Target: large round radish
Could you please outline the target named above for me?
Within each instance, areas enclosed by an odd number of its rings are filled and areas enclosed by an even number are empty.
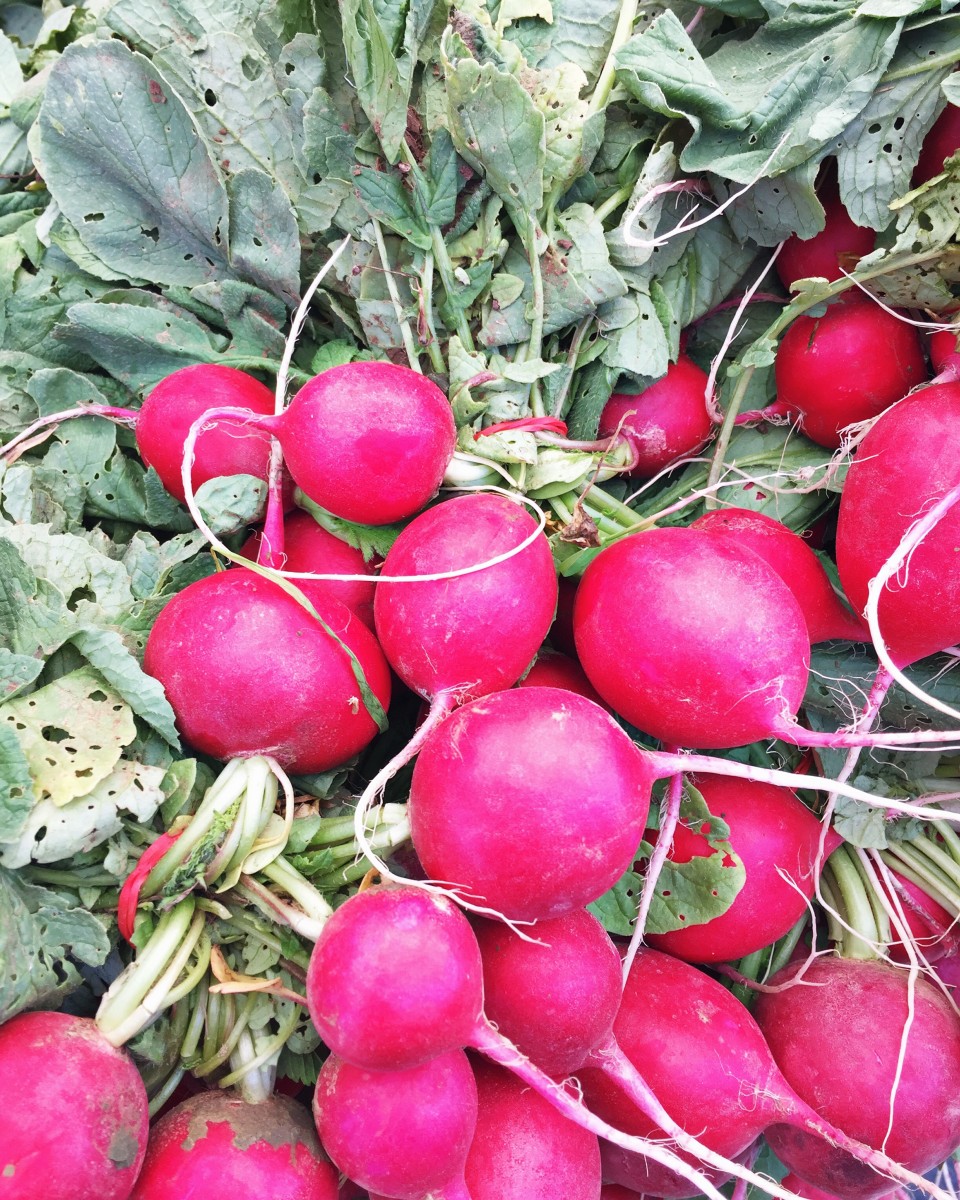
[[[460,888],[471,902],[484,904],[510,920],[542,920],[561,915],[599,898],[631,864],[641,837],[649,807],[652,770],[626,734],[602,708],[574,693],[552,687],[503,691],[470,703],[446,718],[426,739],[413,770],[409,806],[413,844],[428,876]]]
[[[262,754],[274,757],[284,769],[303,774],[341,765],[370,742],[378,728],[367,711],[347,652],[303,606],[272,582],[249,571],[236,568],[190,584],[167,604],[147,638],[144,669],[161,681],[177,718],[178,730],[193,747],[221,759]],[[391,674],[372,633],[338,601],[317,599],[317,610],[336,635],[356,655],[373,692],[385,708],[389,702]]]
[[[645,935],[649,945],[691,962],[710,963],[735,960],[767,946],[788,932],[805,912],[816,883],[816,868],[822,824],[791,790],[768,784],[718,776],[698,775],[689,780],[701,793],[712,815],[725,819],[730,828],[729,843],[745,867],[745,883],[726,912],[705,923],[686,926],[667,933]],[[676,827],[669,859],[679,864],[715,853],[705,835],[681,823]],[[826,851],[828,855],[840,839],[831,831],[826,837]]]
[[[688,357],[682,353],[676,363],[670,364],[664,377],[639,394],[613,393],[600,417],[599,433],[602,438],[618,433],[629,442],[636,455],[636,461],[628,474],[641,478],[650,478],[679,458],[695,453],[707,443],[715,427],[707,407],[708,376]]]
[[[476,1131],[466,1162],[466,1183],[472,1200],[596,1200],[600,1187],[600,1157],[597,1138],[555,1111],[547,1102],[503,1068],[474,1059],[479,1103]]]
[[[876,416],[928,377],[917,329],[865,298],[850,297],[828,307],[821,317],[798,316],[786,332],[777,351],[775,367],[778,409],[799,417],[800,429],[812,440],[831,449],[841,444],[841,428]]]
[[[852,271],[861,257],[873,250],[876,239],[876,231],[855,224],[840,200],[835,180],[817,195],[824,209],[826,223],[821,231],[810,238],[802,240],[795,234],[785,240],[775,263],[775,270],[786,288],[790,288],[801,278],[819,277],[831,281],[841,279],[844,271]]]
[[[276,1095],[254,1106],[227,1092],[215,1091],[193,1096],[168,1113],[152,1130],[146,1160],[130,1200],[186,1200],[222,1196],[237,1200],[337,1200],[338,1186],[337,1173],[324,1155],[307,1111],[298,1102]]]
[[[334,367],[319,374],[301,388],[281,416],[263,424],[280,439],[287,468],[299,487],[317,504],[345,520],[376,526],[404,519],[419,511],[436,494],[455,448],[456,428],[448,400],[437,386],[418,372],[387,362],[362,361]]]
[[[923,388],[884,414],[865,437],[846,478],[841,498],[837,534],[837,565],[846,594],[858,613],[865,609],[870,581],[877,575],[909,529],[932,505],[960,482],[960,383],[942,383]],[[960,505],[955,505],[909,556],[909,565],[883,588],[878,608],[879,627],[894,662],[899,668],[960,641],[960,572],[955,565],[960,538]]]
[[[91,1020],[55,1012],[40,1011],[18,1014],[0,1027],[0,1196],[8,1200],[128,1200],[146,1151],[148,1127],[148,1101],[143,1083],[129,1055],[107,1043]]]
[[[292,572],[314,572],[320,574],[354,575],[359,578],[349,581],[316,580],[298,579],[293,581],[311,600],[316,596],[328,596],[339,601],[352,611],[372,630],[375,587],[373,566],[366,562],[361,552],[327,531],[306,511],[300,510],[286,516],[283,523],[284,545],[283,569]],[[239,552],[256,563],[263,533],[259,531],[249,537]]]
[[[820,957],[806,971],[803,985],[760,996],[754,1014],[782,1074],[801,1097],[850,1135],[878,1148],[918,1172],[928,1171],[948,1157],[960,1141],[960,1019],[940,990],[921,976],[916,980],[911,1010],[907,972],[879,962]],[[891,1189],[889,1180],[796,1127],[776,1125],[766,1134],[777,1155],[796,1173],[818,1187],[850,1200],[879,1196]],[[778,974],[771,982],[782,985],[796,973],[796,965]],[[901,1038],[910,1017],[905,1054],[901,1061]],[[891,1115],[890,1099],[896,1082],[896,1094]]]
[[[691,527],[709,532],[712,536],[727,538],[730,544],[748,548],[765,560],[790,588],[802,609],[807,625],[811,643],[832,639],[869,640],[869,633],[859,620],[844,607],[831,585],[823,565],[804,539],[770,516],[751,510],[733,507],[709,511],[692,523]]]
[[[547,539],[540,533],[525,548],[493,566],[448,579],[378,584],[375,602],[376,630],[384,651],[393,668],[408,686],[429,699],[446,692],[463,701],[514,685],[532,661],[553,619],[557,597],[556,573]],[[474,494],[445,501],[417,517],[403,530],[385,559],[380,576],[430,576],[477,565],[510,552],[537,531],[528,509],[502,496]]]
[[[581,665],[602,697],[620,714],[642,730],[669,743],[701,748],[739,746],[767,736],[797,709],[806,690],[810,641],[801,608],[783,580],[756,554],[692,528],[661,528],[623,538],[604,549],[588,567],[578,589],[574,628]]]
[[[339,1169],[368,1190],[399,1200],[419,1200],[426,1195],[436,1195],[449,1184],[462,1183],[464,1168],[477,1121],[477,1087],[464,1051],[454,1050],[407,1070],[371,1071],[349,1065],[331,1054],[321,1068],[312,1107],[322,1144]]]
[[[159,382],[146,397],[136,417],[136,437],[139,452],[145,464],[154,468],[167,491],[183,502],[185,498],[181,473],[185,443],[192,424],[208,410],[217,407],[237,407],[264,416],[274,413],[274,396],[270,390],[251,376],[237,369],[218,365],[198,364],[179,369]],[[270,436],[262,430],[224,418],[213,422],[197,436],[191,481],[195,490],[208,479],[236,474],[250,474],[266,481],[270,454]]]

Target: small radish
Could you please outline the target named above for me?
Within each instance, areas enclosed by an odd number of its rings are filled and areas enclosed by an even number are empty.
[[[91,1020],[56,1012],[41,1011],[18,1014],[0,1027],[0,1195],[7,1200],[128,1200],[146,1151],[149,1115],[146,1089],[129,1055],[106,1042]]]
[[[575,692],[605,707],[604,702],[588,679],[577,661],[565,654],[542,648],[530,669],[517,686],[524,687],[555,687]]]
[[[647,944],[693,963],[715,963],[735,960],[761,949],[785,935],[803,915],[815,889],[822,824],[792,791],[768,784],[699,774],[689,780],[702,795],[710,812],[730,825],[729,843],[745,868],[746,881],[726,912],[708,921],[660,934],[646,934]],[[715,853],[705,836],[681,823],[676,828],[668,860],[679,864]],[[831,829],[826,836],[826,854],[830,853],[840,839]]]
[[[371,742],[378,728],[364,705],[347,647],[354,653],[376,698],[385,709],[390,697],[390,671],[371,632],[337,600],[317,601],[317,610],[344,645],[331,638],[317,619],[276,584],[248,570],[235,569],[197,580],[175,596],[161,613],[148,636],[143,668],[163,684],[183,737],[197,749],[221,759],[265,754],[294,773],[310,773],[341,765]]]
[[[878,886],[886,894],[895,914],[901,912],[913,945],[920,950],[928,963],[935,963],[950,953],[957,945],[953,915],[939,904],[923,889],[891,868],[888,867],[899,905],[891,898],[885,877],[878,878]],[[892,928],[888,952],[895,962],[909,965],[910,959],[907,949],[898,933]]]
[[[463,1186],[464,1169],[477,1121],[477,1085],[463,1050],[453,1050],[407,1070],[373,1071],[355,1067],[330,1054],[321,1069],[312,1104],[321,1142],[338,1168],[368,1190],[399,1200],[419,1200],[427,1195],[452,1199]]]
[[[924,138],[918,160],[912,176],[912,187],[918,187],[943,171],[945,160],[953,156],[960,147],[960,109],[957,105],[948,103],[937,118]]]
[[[803,612],[812,644],[831,639],[869,640],[869,631],[842,603],[834,590],[820,561],[804,539],[773,518],[762,513],[734,507],[709,511],[692,523],[690,527],[710,532],[713,536],[729,538],[730,542],[748,548],[765,560],[791,589]]]
[[[324,1155],[307,1110],[295,1101],[277,1095],[254,1105],[221,1090],[196,1095],[169,1112],[151,1131],[146,1158],[130,1200],[192,1200],[204,1196],[223,1196],[239,1200],[338,1200],[337,1173]]]
[[[957,343],[958,329],[941,329],[930,333],[928,340],[928,348],[934,372],[938,374],[944,370],[948,363],[955,362],[960,355]],[[955,313],[950,316],[955,317]]]
[[[804,985],[761,994],[753,1011],[780,1071],[794,1090],[829,1121],[866,1144],[878,1147],[916,1172],[926,1172],[948,1157],[960,1141],[960,1018],[943,994],[921,976],[911,984],[907,972],[878,961],[858,961],[829,956],[818,958],[804,973]],[[769,1143],[783,1162],[813,1185],[849,1200],[877,1197],[890,1190],[890,1181],[792,1123],[775,1125],[766,1133]],[[769,981],[775,985],[786,983],[796,974],[796,966],[787,968]]]
[[[664,377],[639,394],[614,393],[605,406],[600,419],[599,437],[608,437],[618,433],[629,442],[638,459],[629,472],[632,477],[651,478],[677,459],[696,453],[708,442],[715,427],[707,406],[708,376],[682,353],[676,363],[670,364]]]
[[[917,329],[865,298],[851,297],[830,305],[821,317],[800,316],[790,325],[776,352],[775,370],[777,392],[776,411],[799,417],[799,428],[812,440],[830,449],[840,446],[842,428],[875,417],[928,377]]]
[[[858,225],[852,220],[840,199],[835,180],[817,194],[825,214],[824,228],[812,237],[802,240],[796,234],[786,239],[775,262],[775,270],[786,288],[791,289],[796,281],[803,278],[817,277],[832,281],[842,278],[844,271],[853,272],[859,259],[875,249],[876,231]]]
[[[342,581],[298,579],[293,581],[310,598],[327,595],[339,601],[352,611],[372,630],[375,587],[373,566],[365,561],[361,552],[327,531],[307,512],[300,510],[285,516],[283,524],[284,544],[282,569],[292,572],[311,572],[358,576],[353,581]],[[257,531],[245,542],[239,553],[256,562],[263,534]],[[369,582],[363,580],[362,576],[370,576]]]
[[[455,448],[456,430],[450,405],[442,390],[419,372],[387,362],[357,361],[323,371],[299,390],[283,413],[258,424],[276,435],[283,448],[284,460],[294,481],[312,501],[343,519],[375,526],[405,519],[422,509],[438,490]]]
[[[596,1136],[570,1121],[518,1079],[500,1067],[474,1059],[479,1104],[476,1132],[468,1154],[465,1173],[469,1200],[597,1200],[600,1189],[600,1154]]]

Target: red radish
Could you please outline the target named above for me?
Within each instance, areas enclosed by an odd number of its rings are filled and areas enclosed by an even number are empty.
[[[246,373],[226,366],[198,364],[177,370],[157,384],[145,399],[136,417],[136,436],[139,452],[145,464],[154,468],[167,491],[183,502],[185,497],[181,473],[184,447],[191,425],[208,410],[217,407],[241,408],[266,416],[274,413],[275,397],[268,388]],[[204,428],[196,440],[194,465],[191,477],[195,489],[208,480],[220,476],[246,473],[266,481],[270,454],[270,436],[261,430],[226,419],[211,421],[211,428]]]
[[[912,187],[918,187],[943,171],[945,160],[953,156],[960,147],[960,107],[948,103],[937,118],[924,138],[917,164],[912,175]]]
[[[39,1011],[19,1014],[0,1026],[0,1195],[9,1200],[128,1200],[146,1151],[148,1128],[148,1102],[143,1082],[128,1054],[107,1043],[91,1020],[56,1012]]]
[[[572,691],[606,707],[603,701],[575,659],[556,651],[541,649],[531,668],[517,686],[524,687],[553,687]]]
[[[286,466],[299,487],[315,503],[346,520],[375,526],[401,520],[421,510],[436,493],[455,449],[456,429],[448,399],[434,383],[414,370],[387,362],[360,361],[344,364],[322,372],[303,386],[280,416],[258,424],[274,433],[282,444]]]
[[[561,575],[558,579],[558,596],[556,617],[549,633],[550,642],[561,652],[575,658],[576,654],[573,626],[573,615],[576,593],[579,580],[575,577],[566,577]]]
[[[782,1185],[794,1193],[803,1200],[842,1200],[842,1198],[814,1186],[791,1172],[782,1179]],[[899,1193],[895,1191],[890,1193],[891,1197]]]
[[[605,548],[587,568],[578,590],[574,622],[579,656],[589,679],[614,710],[645,732],[670,744],[707,748],[742,745],[768,736],[787,714],[796,713],[806,687],[809,639],[802,609],[783,580],[756,555],[696,528],[660,528],[623,538]]]
[[[312,600],[315,595],[333,597],[352,611],[372,630],[375,587],[373,566],[365,561],[362,552],[327,531],[306,511],[300,510],[286,516],[283,523],[284,541],[284,558],[282,569],[292,572],[310,572],[371,577],[369,583],[360,578],[350,581],[316,580],[299,579],[292,581]],[[246,541],[240,551],[243,556],[256,563],[263,533],[257,531]]]
[[[450,1197],[450,1186],[462,1188],[464,1167],[477,1121],[477,1087],[464,1051],[454,1050],[407,1070],[371,1071],[351,1066],[331,1054],[321,1069],[314,1096],[313,1109],[321,1142],[336,1165],[360,1185],[396,1200],[419,1200],[426,1195]]]
[[[556,917],[597,899],[629,868],[637,849],[648,812],[653,771],[626,734],[604,710],[577,694],[552,687],[502,691],[467,705],[446,718],[425,740],[413,772],[409,804],[413,843],[427,876],[464,889],[470,902],[480,902],[512,921],[541,920]]]
[[[714,427],[707,403],[708,376],[685,355],[681,354],[676,363],[670,364],[664,377],[639,394],[613,393],[603,410],[599,427],[599,437],[608,437],[618,432],[629,441],[637,456],[637,461],[628,473],[633,477],[650,478],[679,458],[696,453],[708,442]]]
[[[493,566],[452,578],[379,584],[375,601],[376,630],[385,654],[400,678],[418,694],[432,699],[445,692],[462,701],[513,685],[531,663],[554,617],[557,594],[556,573],[547,539],[539,534],[525,548]],[[475,494],[448,500],[420,515],[402,531],[384,561],[380,577],[433,575],[460,570],[509,553],[536,532],[536,523],[524,507],[502,496]]]
[[[931,333],[928,339],[928,347],[934,372],[938,374],[944,370],[947,365],[958,356],[957,329],[942,329]],[[955,317],[956,313],[950,315]]]
[[[901,1041],[910,1012],[908,973],[880,962],[821,957],[808,968],[803,985],[759,996],[754,1012],[778,1067],[795,1091],[828,1120],[868,1145],[883,1146],[886,1153],[918,1173],[928,1171],[949,1156],[960,1141],[960,1018],[941,991],[922,977],[916,979],[905,1054],[901,1061]],[[879,1196],[890,1190],[890,1181],[792,1124],[776,1124],[766,1133],[773,1150],[793,1171],[818,1187],[850,1200]],[[796,973],[796,967],[788,967],[770,982],[781,985]],[[896,1096],[891,1115],[891,1097],[896,1079]]]
[[[365,708],[348,654],[310,613],[274,583],[247,570],[235,569],[197,580],[175,596],[161,613],[147,640],[143,669],[161,681],[176,715],[179,732],[193,747],[221,759],[262,754],[274,757],[283,768],[300,774],[321,771],[344,763],[372,740],[378,728]],[[358,659],[372,691],[385,709],[390,697],[390,671],[371,632],[338,601],[316,602],[321,617]]]
[[[613,1031],[625,1054],[641,1071],[663,1105],[683,1128],[696,1134],[701,1142],[730,1158],[742,1153],[773,1124],[799,1129],[819,1139],[817,1145],[838,1146],[890,1173],[891,1178],[930,1188],[915,1173],[847,1136],[802,1100],[779,1071],[759,1027],[747,1009],[725,988],[687,963],[644,947],[634,959]],[[604,1177],[652,1196],[690,1196],[689,1187],[644,1158],[615,1146],[603,1145]],[[588,1104],[612,1125],[630,1132],[650,1134],[650,1122],[603,1074],[589,1068],[580,1074]],[[809,1023],[817,1038],[803,1049],[810,1071],[830,1075],[836,1057],[823,1055],[824,1018]],[[809,1004],[810,993],[820,996],[820,988],[793,988],[797,1004]],[[858,1093],[863,1089],[857,1074],[843,1072],[845,1083]],[[880,1191],[890,1191],[890,1181],[867,1169],[874,1180],[882,1180]],[[960,1130],[951,1130],[950,1147],[960,1141]],[[938,1162],[949,1152],[949,1146],[940,1152]],[[932,1108],[928,1120],[939,1122]],[[956,1111],[960,1104],[954,1097],[950,1103]]]
[[[474,1059],[479,1101],[477,1128],[466,1163],[466,1182],[471,1200],[597,1200],[600,1188],[600,1157],[597,1137],[574,1124],[509,1072],[490,1064]]]
[[[736,960],[765,947],[787,933],[803,915],[816,886],[816,866],[822,828],[820,822],[791,790],[764,783],[698,774],[689,780],[701,793],[711,813],[729,823],[729,842],[747,872],[744,884],[727,911],[705,923],[687,926],[671,932],[646,935],[647,944],[690,962],[712,963]],[[677,825],[668,859],[680,864],[715,853],[704,835],[682,824]],[[831,829],[826,836],[827,855],[840,840]]]
[[[842,603],[832,587],[820,560],[804,540],[780,522],[765,514],[742,508],[725,508],[707,512],[690,525],[718,537],[726,537],[733,544],[748,548],[765,560],[789,586],[803,611],[812,644],[829,639],[869,640],[869,631]]]
[[[777,350],[775,369],[777,391],[776,410],[799,418],[799,427],[809,438],[821,445],[832,449],[841,445],[841,428],[874,417],[907,394],[909,390],[927,378],[927,370],[917,330],[866,298],[851,297],[830,305],[821,317],[800,316],[790,325]]]
[[[894,552],[911,525],[960,482],[960,383],[942,383],[923,388],[883,415],[866,436],[848,473],[841,498],[837,534],[837,563],[842,585],[856,611],[864,612],[870,583]],[[954,506],[910,554],[908,567],[882,589],[878,608],[879,627],[893,662],[900,668],[960,641],[960,572],[953,568],[960,532],[960,506]]]
[[[600,1196],[600,1200],[637,1200],[639,1193],[617,1184],[605,1184],[601,1187]]]
[[[960,952],[955,951],[937,960],[934,966],[934,971],[941,982],[949,989],[954,989],[960,985]]]
[[[793,235],[785,240],[775,263],[775,269],[785,287],[790,290],[796,281],[802,278],[817,277],[832,281],[842,278],[845,271],[853,271],[859,259],[874,249],[876,238],[875,230],[856,225],[841,202],[835,182],[818,195],[825,212],[824,229],[806,240]]]
[[[324,1155],[308,1113],[298,1102],[276,1095],[254,1106],[231,1094],[216,1090],[192,1097],[167,1114],[152,1130],[146,1160],[130,1200],[189,1200],[203,1196],[228,1196],[233,1200],[338,1200],[338,1175]]]
[[[894,912],[902,915],[913,943],[922,953],[928,963],[935,963],[950,953],[957,943],[953,916],[920,887],[889,867],[899,904],[894,901],[883,876],[878,877],[878,885],[886,895]],[[907,964],[911,961],[906,948],[891,920],[891,939],[887,952],[896,963]]]

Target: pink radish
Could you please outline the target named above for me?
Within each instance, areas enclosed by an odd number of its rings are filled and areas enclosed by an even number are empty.
[[[475,1059],[479,1105],[476,1132],[467,1157],[466,1180],[471,1200],[597,1200],[600,1188],[600,1155],[596,1136],[573,1123],[505,1069]]]
[[[431,732],[423,744],[412,777],[409,809],[414,847],[428,876],[464,890],[468,900],[480,902],[513,921],[549,919],[594,901],[616,881],[633,860],[646,821],[653,771],[627,736],[603,709],[575,693],[554,688],[525,688],[496,693],[461,708]]]
[[[375,526],[401,520],[421,510],[436,493],[455,449],[456,429],[448,398],[434,383],[412,369],[385,362],[359,361],[325,370],[302,387],[283,413],[258,424],[276,435],[281,444],[287,468],[299,487],[315,503],[346,520]]]
[[[287,571],[326,574],[352,575],[358,577],[350,581],[295,579],[297,586],[311,599],[316,595],[333,597],[352,611],[372,630],[375,587],[373,566],[365,561],[361,552],[327,531],[307,512],[300,510],[285,516],[283,524],[284,541],[282,569]],[[256,562],[263,534],[258,531],[245,542],[239,553]],[[363,576],[371,577],[368,582]]]
[[[604,702],[588,679],[577,661],[570,657],[557,651],[542,648],[530,669],[517,686],[524,687],[555,687],[575,692],[605,707]]]
[[[687,926],[667,933],[646,935],[647,944],[690,962],[711,963],[735,960],[765,947],[786,934],[802,916],[815,889],[822,825],[792,791],[762,783],[699,774],[689,780],[701,793],[711,813],[727,822],[730,828],[729,843],[746,870],[745,883],[726,912],[705,923]],[[677,825],[668,858],[680,864],[714,852],[705,835],[682,824]],[[826,854],[830,853],[840,839],[831,829],[826,837]]]
[[[880,1147],[914,1171],[926,1172],[944,1160],[960,1142],[960,1018],[940,990],[920,976],[910,1002],[908,973],[879,962],[820,957],[805,971],[804,985],[761,995],[755,1008],[756,1018],[780,1071],[795,1091],[827,1119],[866,1144]],[[890,1190],[890,1180],[815,1138],[794,1122],[775,1125],[766,1133],[772,1148],[790,1168],[816,1186],[849,1200],[880,1196]],[[770,982],[781,985],[796,975],[796,967],[788,967]],[[906,1052],[901,1061],[901,1039],[906,1031]]]
[[[860,258],[874,250],[876,231],[855,224],[840,200],[835,180],[817,193],[825,213],[825,225],[821,231],[810,238],[802,240],[795,234],[785,240],[775,263],[775,269],[785,287],[789,289],[801,278],[819,277],[831,281],[841,279],[844,271],[851,272]]]
[[[958,356],[957,337],[958,330],[954,329],[941,329],[931,333],[928,339],[928,348],[934,372],[938,374],[944,370],[949,362],[955,364]],[[951,314],[954,318],[957,314]]]
[[[960,109],[957,105],[948,103],[937,118],[924,138],[918,160],[912,176],[912,187],[918,187],[943,171],[945,160],[953,156],[960,147]]]
[[[628,440],[638,459],[628,474],[635,477],[650,478],[679,458],[696,453],[710,440],[714,426],[707,404],[708,376],[688,357],[682,353],[676,363],[670,364],[664,377],[639,394],[613,393],[600,417],[599,436],[608,437],[618,433]]]
[[[920,950],[928,963],[934,964],[950,953],[957,944],[953,915],[915,883],[889,868],[899,907],[893,901],[885,879],[881,875],[877,884],[887,896],[896,913],[902,912],[913,945]],[[896,963],[909,964],[910,958],[907,949],[898,933],[893,930],[888,948],[889,955]]]
[[[171,1111],[152,1129],[146,1160],[130,1200],[189,1200],[203,1196],[223,1196],[238,1200],[338,1200],[337,1173],[325,1157],[307,1111],[295,1101],[276,1095],[254,1106],[229,1093],[214,1091],[192,1097]]]
[[[148,637],[143,668],[163,684],[183,737],[197,749],[222,759],[263,754],[273,757],[284,769],[303,774],[341,765],[371,741],[378,729],[365,706],[349,654],[304,607],[270,580],[238,568],[191,583],[166,605]],[[385,709],[390,697],[390,671],[371,632],[337,600],[318,601],[317,610],[327,624],[356,657],[374,695]]]
[[[812,644],[829,639],[869,640],[869,631],[839,600],[820,561],[804,540],[780,522],[762,513],[740,508],[724,508],[707,512],[689,527],[706,531],[717,537],[729,538],[731,544],[748,548],[765,560],[791,589],[803,612]]]
[[[371,1071],[349,1065],[331,1054],[322,1067],[314,1096],[313,1109],[321,1142],[336,1165],[361,1186],[395,1200],[418,1200],[427,1195],[448,1200],[464,1195],[463,1172],[477,1121],[477,1087],[464,1051],[454,1050],[407,1070]]]
[[[39,1011],[19,1014],[0,1026],[0,1196],[8,1200],[128,1200],[146,1151],[148,1127],[148,1105],[145,1087],[129,1055],[106,1042],[91,1020],[55,1012]]]
[[[788,327],[776,354],[777,411],[798,416],[800,429],[813,441],[830,448],[839,447],[843,427],[875,417],[928,377],[917,329],[865,298],[851,297],[830,305],[821,317],[800,316]]]

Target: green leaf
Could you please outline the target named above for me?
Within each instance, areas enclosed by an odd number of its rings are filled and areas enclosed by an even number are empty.
[[[600,416],[615,389],[616,377],[611,368],[601,361],[589,364],[575,378],[573,403],[567,419],[570,438],[580,440],[594,440],[598,435]]]
[[[228,182],[230,225],[230,255],[234,270],[244,279],[283,299],[291,308],[295,308],[299,298],[300,258],[300,238],[296,214],[286,193],[279,182],[259,170],[245,170],[232,175]]]
[[[694,245],[716,225],[727,224],[742,251],[750,248],[743,243],[751,241],[763,246],[772,246],[794,234],[803,239],[811,237],[822,229],[824,224],[824,211],[816,195],[814,184],[822,157],[820,152],[803,163],[772,178],[763,178],[731,204],[725,212],[726,222],[716,221],[698,231]],[[723,202],[734,189],[724,181],[714,179],[714,190],[719,201]]]
[[[371,216],[381,221],[407,241],[421,249],[430,250],[432,242],[430,232],[413,211],[410,195],[403,184],[400,175],[393,171],[376,171],[369,168],[362,168],[353,180],[360,199]]]
[[[508,38],[520,47],[528,63],[540,67],[554,67],[566,63],[574,63],[585,73],[589,87],[594,85],[605,60],[621,8],[619,0],[550,0],[550,19],[528,16],[507,31]]]
[[[403,529],[403,524],[369,526],[349,522],[326,511],[298,491],[297,502],[299,506],[309,512],[320,525],[330,533],[362,553],[365,561],[369,562],[376,557],[384,558]]]
[[[79,984],[81,978],[73,960],[97,967],[105,961],[110,950],[110,943],[103,925],[97,918],[53,891],[27,883],[11,872],[0,868],[0,1023],[27,1008],[52,1007]]]
[[[46,184],[87,247],[114,270],[156,283],[191,285],[232,273],[226,256],[227,198],[223,184],[195,125],[168,82],[143,58],[116,40],[70,45],[51,71],[40,116],[40,165]]]
[[[5,537],[0,537],[0,642],[15,653],[33,657],[45,657],[58,648],[69,634],[69,627],[65,625],[66,611],[62,595],[52,586],[41,580],[27,567],[14,544]]]
[[[239,474],[211,479],[202,484],[196,491],[196,502],[205,521],[217,536],[230,534],[262,518],[267,494],[267,485],[264,480],[245,474]]]
[[[27,759],[18,739],[15,730],[0,720],[0,842],[16,837],[22,829],[31,809],[34,799],[33,783]]]

